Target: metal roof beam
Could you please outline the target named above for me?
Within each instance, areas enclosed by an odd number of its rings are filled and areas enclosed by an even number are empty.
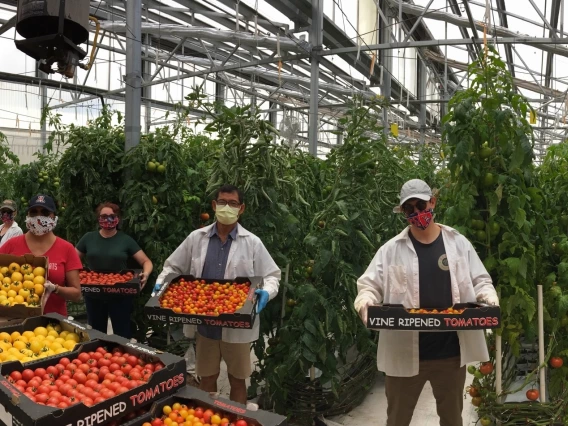
[[[561,0],[552,0],[551,5],[551,12],[550,27],[549,35],[551,38],[556,37],[556,28],[558,27],[559,15]],[[546,67],[545,72],[545,86],[550,87],[553,68],[553,60],[554,54],[549,52],[547,55]]]
[[[508,28],[508,22],[506,13],[506,9],[505,0],[496,0],[498,8],[498,14],[500,21],[500,25],[504,27]],[[515,77],[514,60],[511,47],[510,45],[505,45],[505,53],[508,65],[509,70],[512,76]]]
[[[453,13],[456,15],[461,17],[461,11],[457,2],[457,0],[449,0],[449,3]],[[477,57],[473,48],[469,45],[467,47],[469,55],[472,61],[476,61]],[[460,33],[461,33],[463,38],[465,39],[469,39],[469,33],[467,29],[462,27],[459,27]]]

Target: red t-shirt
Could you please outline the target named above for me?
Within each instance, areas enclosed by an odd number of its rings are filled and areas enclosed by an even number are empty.
[[[78,270],[82,269],[82,264],[78,255],[73,245],[57,236],[56,241],[48,251],[43,256],[47,257],[49,262],[48,277],[49,281],[60,286],[66,286],[66,272],[73,270]],[[20,256],[32,253],[29,248],[25,239],[25,234],[8,240],[4,245],[0,247],[0,253]],[[67,315],[66,301],[60,296],[53,293],[49,296],[44,309],[44,313],[50,313],[55,312],[65,316]]]

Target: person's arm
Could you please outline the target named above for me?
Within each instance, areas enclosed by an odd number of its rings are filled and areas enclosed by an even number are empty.
[[[77,301],[81,300],[80,280],[79,275],[79,270],[75,269],[66,272],[66,287],[56,285],[54,293],[62,297],[67,300],[73,301]]]
[[[85,255],[86,254],[80,251],[76,248],[76,252],[80,259],[83,260]]]
[[[254,249],[255,251],[253,255],[253,264],[255,276],[262,276],[264,279],[264,289],[268,294],[270,301],[278,294],[279,286],[279,281],[281,277],[281,270],[277,265],[262,242],[260,240]]]
[[[142,267],[143,271],[140,277],[141,283],[141,287],[144,288],[148,278],[153,270],[153,263],[144,252],[143,250],[140,250],[134,254],[133,257],[139,264]]]
[[[364,274],[357,280],[357,286],[358,294],[354,302],[354,307],[357,312],[361,314],[361,309],[368,306],[378,304],[382,302],[384,297],[383,268],[382,260],[383,252],[383,246],[377,252]]]
[[[499,305],[499,300],[491,277],[483,264],[471,242],[467,241],[468,247],[468,258],[470,269],[470,275],[477,301],[486,303],[492,305]]]

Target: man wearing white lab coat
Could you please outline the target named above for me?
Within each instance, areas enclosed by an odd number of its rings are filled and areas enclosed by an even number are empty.
[[[400,195],[400,203],[393,211],[403,213],[411,225],[380,248],[366,271],[357,281],[358,295],[353,305],[366,325],[368,306],[382,303],[401,304],[408,308],[445,308],[454,304],[480,301],[498,306],[498,298],[490,277],[471,243],[455,229],[434,223],[433,214],[436,201],[429,186],[423,180],[413,179],[403,185]],[[415,406],[426,381],[431,382],[441,426],[462,426],[463,394],[467,363],[490,360],[483,330],[448,332],[429,332],[380,330],[377,357],[378,369],[386,373],[385,386],[387,401],[387,426],[406,426],[410,424]]]
[[[163,270],[157,279],[156,290],[160,288],[168,274],[191,275],[201,278],[224,279],[232,279],[238,277],[264,277],[264,288],[256,290],[258,313],[265,307],[268,301],[277,295],[279,286],[280,270],[259,238],[238,224],[238,219],[245,209],[242,193],[236,186],[224,185],[218,190],[212,205],[217,221],[212,225],[193,231],[165,262]],[[230,399],[242,403],[246,403],[246,386],[245,381],[251,373],[250,343],[259,339],[259,316],[257,316],[252,329],[247,330],[201,326],[197,327],[196,364],[196,374],[201,377],[200,389],[210,392],[216,392],[221,358],[226,362],[231,389]],[[184,331],[187,335],[191,326],[184,326]]]

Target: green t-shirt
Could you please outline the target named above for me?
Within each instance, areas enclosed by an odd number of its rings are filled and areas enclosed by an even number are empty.
[[[103,238],[98,231],[88,233],[83,236],[76,246],[77,250],[84,254],[86,259],[86,265],[89,269],[97,271],[119,271],[127,268],[127,260],[136,253],[141,250],[138,244],[129,236],[120,231],[112,237],[108,238]]]

